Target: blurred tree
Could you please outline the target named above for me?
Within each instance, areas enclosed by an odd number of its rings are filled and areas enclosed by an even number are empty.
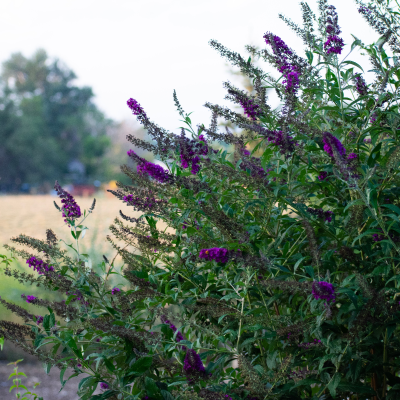
[[[56,179],[78,183],[100,179],[104,173],[104,166],[101,158],[111,143],[107,132],[114,124],[97,109],[92,100],[94,95],[90,87],[77,87],[73,83],[77,76],[67,66],[58,60],[51,60],[44,50],[38,50],[31,58],[27,58],[20,53],[13,54],[3,65],[0,80],[0,183],[3,190],[16,190],[22,182],[34,185],[42,185],[46,182],[52,182]]]

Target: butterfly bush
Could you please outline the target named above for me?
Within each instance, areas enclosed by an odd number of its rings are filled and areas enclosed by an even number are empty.
[[[304,48],[291,48],[284,32],[268,32],[258,39],[260,48],[248,45],[246,57],[211,39],[210,46],[252,81],[253,91],[241,90],[228,81],[223,84],[233,108],[208,102],[204,105],[210,112],[210,121],[195,125],[173,91],[173,98],[182,127],[172,132],[157,125],[145,111],[148,106],[133,94],[126,104],[148,133],[149,142],[128,134],[127,139],[132,146],[121,169],[130,178],[129,185],[120,183],[111,192],[122,205],[106,239],[116,255],[96,265],[79,246],[87,231],[86,220],[94,210],[95,202],[89,210],[81,210],[77,200],[56,182],[55,188],[62,202],[55,205],[71,234],[72,241],[61,242],[49,228],[43,241],[21,234],[5,247],[12,255],[1,257],[5,278],[59,294],[54,302],[31,290],[20,298],[21,305],[10,302],[2,292],[0,304],[21,318],[20,323],[0,320],[0,335],[44,362],[46,371],[55,366],[60,369],[61,388],[68,384],[69,377],[80,377],[78,397],[85,400],[115,399],[134,400],[285,400],[360,399],[389,400],[400,399],[400,300],[400,128],[399,105],[400,70],[399,11],[397,3],[388,1],[356,2],[361,17],[377,32],[375,43],[365,45],[361,32],[354,32],[354,40],[346,44],[340,32],[338,11],[325,0],[317,1],[318,16],[307,3],[301,2],[302,25],[280,16],[304,42]],[[267,100],[271,90],[277,94],[281,105],[274,109]],[[26,272],[13,266],[16,255],[27,263]],[[366,56],[361,63],[351,58],[356,50]],[[151,155],[147,160],[139,155],[142,150]],[[28,308],[42,308],[39,316]],[[263,62],[272,68],[265,72]]]

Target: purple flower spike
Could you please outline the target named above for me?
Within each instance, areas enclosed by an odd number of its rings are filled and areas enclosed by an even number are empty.
[[[100,388],[103,390],[105,390],[109,388],[109,385],[107,383],[103,382],[100,383]]]
[[[64,221],[66,222],[66,219],[73,219],[73,220],[78,218],[82,216],[81,211],[73,196],[67,192],[63,189],[61,187],[58,182],[56,180],[54,188],[56,191],[58,195],[62,200],[60,201],[63,203],[62,210],[62,216],[66,218]]]
[[[346,150],[340,140],[328,132],[324,132],[323,142],[324,144],[324,150],[329,156],[334,157],[334,151],[332,147],[333,146],[334,146],[338,153],[342,156],[346,153]]]
[[[43,322],[44,319],[43,316],[37,315],[36,318],[36,324],[38,325]]]
[[[118,287],[114,287],[111,292],[112,295],[114,295],[119,292],[120,292],[120,289]]]
[[[226,263],[229,259],[229,253],[227,249],[223,248],[213,248],[209,249],[203,249],[200,251],[199,258],[201,258],[207,260],[207,261],[214,260],[217,262]]]
[[[368,89],[365,81],[361,74],[362,73],[357,73],[355,74],[354,75],[353,80],[355,84],[355,88],[359,95],[362,96],[367,95],[368,93]]]
[[[170,180],[171,178],[167,170],[165,170],[159,165],[146,161],[143,163],[138,165],[137,168],[137,172],[140,173],[146,173],[156,180],[161,183],[164,183]]]
[[[44,262],[40,259],[38,259],[34,256],[33,256],[27,260],[26,263],[30,266],[28,267],[32,268],[40,274],[44,274],[49,271],[54,271],[54,267]]]
[[[328,301],[326,302],[335,301],[336,296],[334,286],[330,283],[324,281],[316,282],[317,281],[313,282],[313,286],[312,293],[315,299],[322,299]]]
[[[184,364],[183,369],[187,378],[189,382],[193,383],[201,379],[207,379],[208,377],[203,364],[199,356],[194,349],[188,349],[184,360]]]
[[[28,295],[27,297],[26,295],[26,302],[30,304],[33,303],[35,302],[33,301],[37,299],[37,297]],[[23,294],[22,297],[25,297]]]
[[[138,121],[143,124],[148,121],[147,115],[146,114],[144,110],[136,100],[132,98],[130,98],[127,102],[128,107],[132,110],[132,113],[137,116],[138,116]]]
[[[326,12],[327,16],[326,21],[327,21],[326,30],[327,36],[327,40],[324,44],[324,48],[327,55],[332,54],[341,54],[342,48],[343,50],[344,44],[343,40],[338,36],[341,32],[340,28],[338,25],[338,16],[335,7],[331,5],[327,7],[327,11]]]
[[[320,181],[324,181],[327,178],[328,174],[326,171],[322,171],[319,175],[318,178]]]

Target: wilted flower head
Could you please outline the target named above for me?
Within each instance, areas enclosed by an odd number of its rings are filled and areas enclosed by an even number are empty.
[[[228,261],[229,257],[229,253],[227,249],[223,248],[211,248],[209,249],[203,249],[200,251],[199,258],[201,258],[207,260],[207,261],[214,260],[218,262],[225,263]]]
[[[79,218],[82,214],[80,208],[76,202],[73,196],[66,191],[59,185],[58,181],[56,181],[55,184],[54,188],[56,191],[58,195],[62,200],[60,201],[63,203],[62,210],[62,216],[69,219],[75,219]]]
[[[320,281],[320,282],[315,281],[314,283],[313,281],[313,286],[312,293],[315,299],[322,299],[328,301],[334,301],[336,297],[335,292],[334,286],[330,283],[324,281]]]

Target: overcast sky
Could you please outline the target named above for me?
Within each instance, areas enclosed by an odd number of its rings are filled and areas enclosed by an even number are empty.
[[[125,104],[129,97],[137,99],[146,111],[148,116],[160,125],[172,130],[179,126],[179,116],[175,111],[172,99],[173,88],[177,90],[178,97],[185,111],[194,111],[193,118],[195,124],[203,122],[208,125],[211,113],[202,106],[207,101],[222,104],[225,93],[221,85],[224,80],[232,80],[225,62],[208,44],[209,39],[215,39],[228,47],[245,55],[244,44],[264,46],[263,35],[268,30],[278,35],[302,56],[302,43],[278,17],[280,12],[302,25],[300,8],[297,0],[113,0],[70,0],[66,1],[46,0],[0,0],[0,62],[4,62],[13,52],[20,52],[29,57],[38,48],[44,48],[51,57],[59,57],[78,75],[78,84],[91,86],[96,96],[95,102],[106,115],[117,120],[134,118]],[[351,43],[351,33],[363,38],[365,44],[377,39],[376,35],[358,14],[356,4],[350,0],[334,0],[330,3],[336,6],[339,14],[339,21],[346,44]],[[316,2],[312,1],[309,5],[316,10]]]

